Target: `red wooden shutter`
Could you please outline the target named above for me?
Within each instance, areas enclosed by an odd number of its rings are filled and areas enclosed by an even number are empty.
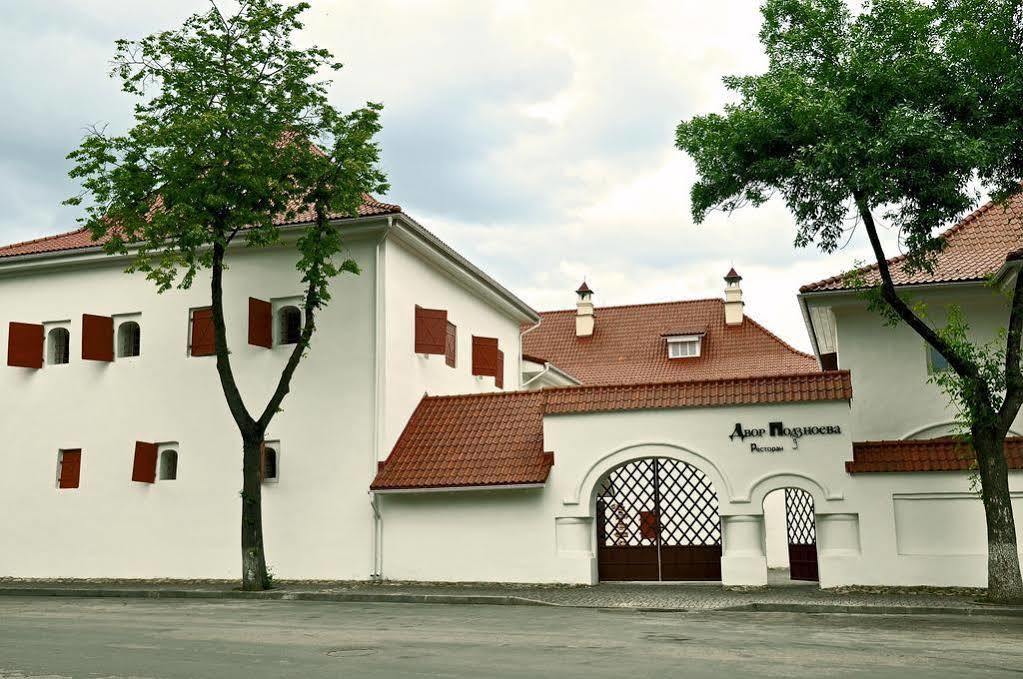
[[[82,319],[82,359],[109,362],[113,361],[114,356],[113,349],[114,336],[113,321],[111,317],[83,314]]]
[[[657,512],[650,510],[640,510],[640,531],[642,538],[652,541],[656,541],[658,532],[658,521]]]
[[[42,325],[12,322],[9,325],[8,354],[8,366],[41,369],[43,364],[44,329]]]
[[[446,310],[427,309],[415,306],[415,353],[422,354],[433,354],[444,355],[446,350],[447,316]]]
[[[504,355],[502,351],[498,350],[497,353],[497,358],[495,376],[495,386],[503,389],[504,369]]]
[[[207,356],[216,354],[215,343],[215,335],[213,323],[213,313],[211,308],[196,309],[192,312],[191,335],[191,356]]]
[[[480,376],[492,376],[496,377],[497,373],[498,351],[498,339],[472,336],[472,374]]]
[[[272,303],[249,297],[248,344],[272,349],[273,340],[272,323]]]
[[[65,450],[61,452],[60,465],[59,488],[78,488],[80,479],[81,449],[76,450]]]
[[[447,321],[445,344],[445,364],[452,368],[456,367],[457,341],[457,327],[453,324]]]
[[[157,449],[157,444],[137,441],[135,445],[135,450],[132,480],[147,483],[154,483],[156,479]]]

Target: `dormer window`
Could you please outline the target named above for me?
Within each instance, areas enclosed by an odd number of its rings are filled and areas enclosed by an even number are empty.
[[[699,357],[701,353],[702,334],[688,334],[686,335],[671,335],[666,337],[667,346],[669,359],[677,359]]]

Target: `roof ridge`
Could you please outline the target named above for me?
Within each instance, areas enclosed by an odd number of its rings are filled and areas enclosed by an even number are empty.
[[[0,246],[0,252],[10,249],[45,242],[78,234],[87,232],[89,227],[80,227],[72,230],[60,233],[43,236],[32,239],[1,245]]]
[[[602,390],[633,389],[648,387],[662,387],[721,384],[726,383],[742,383],[773,380],[820,379],[827,377],[846,376],[851,374],[848,369],[831,371],[797,372],[740,377],[707,378],[694,380],[660,381],[651,381],[634,383],[578,385],[546,388],[539,390],[523,390],[436,395],[424,395],[420,402],[464,399],[532,396],[546,400],[552,393],[573,393]]]
[[[964,228],[977,220],[996,205],[1004,203],[1004,201],[989,200],[976,208],[939,234],[935,238],[943,240],[947,246],[950,238],[958,235]],[[862,274],[879,269],[879,265],[876,261],[861,267],[854,268],[829,277],[800,286],[799,292],[813,292],[824,286],[840,282],[848,276],[855,274]],[[908,254],[902,254],[886,258],[885,262],[890,266],[897,264],[907,259]]]
[[[611,309],[618,309],[683,304],[713,302],[719,302],[723,304],[723,300],[718,297],[707,297],[705,298],[700,298],[641,303],[636,303],[616,305],[594,305],[595,311]],[[542,315],[564,313],[577,313],[575,308],[559,309],[544,311],[537,311]]]
[[[802,352],[781,338],[765,326],[756,320],[751,316],[746,313],[745,318],[747,319],[772,339],[778,343],[787,350],[799,356],[810,358],[816,360],[816,356],[806,352]]]

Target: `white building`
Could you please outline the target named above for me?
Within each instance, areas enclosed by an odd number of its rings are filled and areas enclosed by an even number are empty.
[[[800,297],[817,356],[798,353],[744,313],[740,276],[729,271],[724,298],[602,308],[584,283],[573,310],[538,313],[434,237],[400,209],[368,198],[357,218],[336,220],[363,274],[341,278],[266,443],[263,525],[269,563],[280,578],[557,582],[590,583],[600,580],[719,579],[728,584],[766,583],[768,567],[790,565],[793,576],[832,586],[846,584],[981,585],[987,581],[983,513],[967,473],[969,452],[948,439],[954,416],[926,372],[937,368],[922,341],[905,328],[887,330],[837,278],[804,287]],[[126,260],[104,255],[82,230],[0,249],[0,356],[0,394],[6,442],[0,488],[8,509],[0,515],[0,577],[238,578],[240,440],[221,393],[209,339],[208,285],[158,295],[149,281],[122,273]],[[273,250],[232,249],[224,287],[229,344],[242,392],[251,403],[265,403],[287,356],[299,315],[301,287],[291,243],[304,224],[282,225],[286,243]],[[1007,316],[1006,301],[983,282],[990,273],[1012,276],[1005,257],[1022,246],[1021,231],[997,208],[983,208],[953,229],[934,274],[902,277],[935,307],[962,302],[980,339],[993,335]],[[1023,506],[1023,450],[1015,439],[1009,445],[1015,506]]]

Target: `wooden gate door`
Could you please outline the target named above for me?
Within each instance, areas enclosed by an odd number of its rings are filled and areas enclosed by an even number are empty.
[[[612,471],[598,492],[597,505],[598,574],[602,581],[662,581],[721,580],[721,532],[717,496],[705,475],[694,467],[669,458],[648,458],[628,463]]]
[[[813,499],[808,492],[794,488],[785,488],[786,521],[790,570],[790,576],[792,580],[819,581],[815,529],[815,521]]]

